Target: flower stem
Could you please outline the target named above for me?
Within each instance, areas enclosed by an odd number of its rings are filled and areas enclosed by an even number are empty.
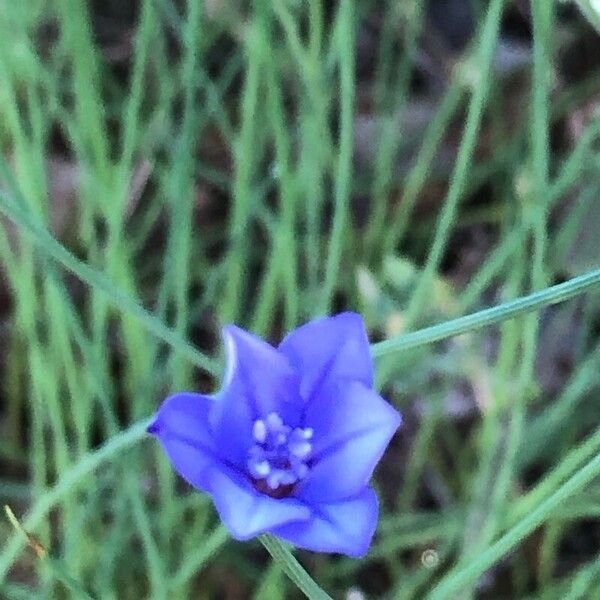
[[[284,571],[292,581],[310,600],[332,600],[330,596],[323,590],[318,585],[310,576],[295,558],[287,547],[278,539],[270,535],[265,535],[260,536],[260,541],[270,554],[275,561],[279,563]]]

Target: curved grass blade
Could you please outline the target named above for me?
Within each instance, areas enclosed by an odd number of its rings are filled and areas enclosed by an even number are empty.
[[[152,422],[148,419],[136,423],[113,437],[98,449],[86,455],[64,475],[59,480],[56,485],[44,493],[39,499],[23,521],[23,528],[28,531],[32,531],[36,529],[56,504],[86,476],[90,474],[102,464],[127,448],[137,443],[146,437],[146,427]],[[27,538],[20,535],[15,535],[8,542],[0,555],[0,583],[3,579],[14,561],[27,542]]]
[[[101,290],[115,307],[136,317],[146,329],[170,345],[200,367],[213,375],[217,375],[219,371],[217,361],[206,356],[195,348],[178,333],[164,324],[160,319],[153,315],[127,294],[117,287],[105,275],[78,259],[54,238],[44,226],[35,219],[24,206],[20,206],[4,193],[0,191],[0,211],[4,214],[20,228],[38,248],[43,254],[54,259],[80,279],[95,289]]]
[[[437,585],[428,597],[428,600],[443,600],[450,598],[464,586],[473,582],[548,518],[559,505],[578,491],[600,474],[600,454],[579,470],[550,496],[522,519],[504,535],[468,564],[454,569]]]
[[[498,323],[572,298],[595,286],[600,284],[600,268],[585,274],[571,279],[562,283],[481,311],[389,339],[372,345],[372,353],[375,358],[383,357],[396,352],[401,352]]]

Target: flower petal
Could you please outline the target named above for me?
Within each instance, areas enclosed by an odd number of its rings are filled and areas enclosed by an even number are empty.
[[[227,371],[224,379],[222,391],[216,396],[216,405],[211,414],[211,419],[217,447],[221,448],[231,461],[240,466],[246,461],[248,449],[253,445],[252,430],[254,422],[272,412],[278,413],[287,425],[296,426],[300,420],[301,407],[297,393],[298,387],[298,375],[286,357],[260,338],[233,325],[228,325],[223,330],[227,354]]]
[[[293,498],[275,499],[257,492],[247,479],[220,459],[217,447],[212,437],[209,421],[209,415],[216,402],[211,397],[190,393],[180,393],[166,399],[159,410],[156,419],[148,428],[149,432],[158,437],[176,471],[193,486],[210,494],[223,521],[229,528],[233,536],[238,539],[247,539],[273,527],[310,517],[310,508]]]
[[[316,462],[311,467],[307,476],[298,486],[294,495],[300,499],[309,502],[332,502],[353,496],[367,485],[374,469],[393,435],[401,423],[401,418],[398,412],[374,391],[360,383],[352,381],[324,388],[307,407],[305,426],[313,428],[313,456]]]
[[[275,499],[254,490],[252,486],[230,469],[215,468],[211,470],[210,479],[211,494],[220,517],[231,533],[233,537],[239,540],[246,540],[273,528],[288,523],[307,520],[310,518],[310,509],[305,505],[292,498]]]
[[[172,396],[166,399],[161,406],[154,421],[148,428],[149,433],[157,436],[165,450],[176,471],[194,487],[208,491],[208,470],[218,459],[209,421],[209,414],[214,405],[214,399],[201,394],[184,392]]]
[[[279,346],[279,350],[286,355],[302,374],[301,387],[301,395],[308,400],[316,389],[330,381],[342,378],[360,381],[370,388],[373,384],[373,363],[363,319],[358,313],[346,312],[333,317],[316,319],[288,334]]]
[[[318,505],[309,521],[292,523],[273,529],[272,533],[290,542],[299,547],[320,552],[336,552],[345,554],[352,557],[363,557],[367,552],[376,528],[378,515],[378,500],[372,488],[366,488],[361,493],[354,497],[341,502]]]

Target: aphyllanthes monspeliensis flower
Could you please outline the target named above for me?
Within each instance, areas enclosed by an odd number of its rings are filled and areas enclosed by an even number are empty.
[[[220,517],[235,539],[244,540],[269,532],[300,547],[321,552],[336,552],[359,558],[368,551],[377,523],[378,502],[369,480],[389,441],[401,423],[400,415],[373,390],[373,364],[363,320],[358,314],[346,312],[333,317],[317,319],[290,333],[277,348],[232,324],[223,328],[228,363],[221,391],[215,397],[184,391],[166,399],[148,430],[158,437],[176,471],[193,486],[211,495]]]

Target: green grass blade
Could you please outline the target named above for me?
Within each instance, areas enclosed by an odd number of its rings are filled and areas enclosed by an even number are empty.
[[[102,291],[113,306],[136,317],[146,329],[170,345],[183,355],[187,357],[195,364],[215,376],[220,372],[216,361],[206,356],[195,348],[177,332],[165,326],[163,322],[153,315],[127,294],[117,287],[105,275],[81,261],[72,254],[62,245],[23,207],[19,206],[4,193],[0,192],[0,211],[15,223],[45,255],[51,257],[82,280],[93,288]]]
[[[487,549],[474,558],[470,564],[457,571],[450,571],[426,598],[430,600],[445,600],[453,596],[452,594],[467,584],[474,581],[553,514],[553,510],[600,474],[600,454],[582,468],[566,482],[552,495],[542,502],[516,525]]]
[[[147,436],[146,429],[151,420],[145,420],[136,423],[112,438],[99,448],[84,457],[66,473],[59,480],[56,485],[42,495],[23,521],[24,530],[31,531],[36,529],[56,504],[60,502],[65,495],[69,494],[77,484],[101,465],[105,463],[127,448],[138,443]],[[15,535],[9,540],[0,556],[0,581],[3,581],[9,568],[25,545],[26,541],[21,535]]]
[[[260,536],[260,541],[270,554],[277,561],[288,576],[305,595],[310,600],[332,600],[330,596],[318,586],[294,557],[283,542],[272,536],[267,534]]]
[[[372,344],[372,353],[375,358],[380,358],[398,352],[406,351],[414,348],[495,324],[555,304],[565,301],[578,295],[595,286],[600,284],[600,268],[567,281],[499,305],[478,312],[380,342]]]

